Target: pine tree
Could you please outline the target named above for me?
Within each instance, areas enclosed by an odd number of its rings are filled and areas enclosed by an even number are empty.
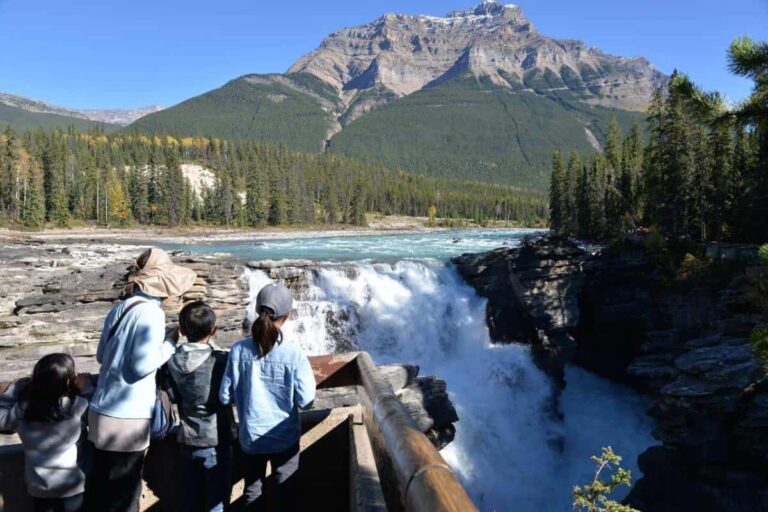
[[[335,224],[339,221],[338,212],[338,204],[339,202],[337,194],[337,185],[334,183],[327,183],[327,190],[325,203],[326,221],[331,224]]]
[[[551,179],[549,199],[550,205],[550,222],[552,229],[558,232],[563,232],[566,224],[565,219],[566,211],[565,190],[567,186],[565,171],[560,151],[556,151],[553,156],[553,169]]]
[[[575,152],[571,152],[566,168],[564,181],[562,189],[563,200],[562,204],[563,225],[562,231],[569,234],[574,234],[578,232],[579,228],[579,223],[578,219],[579,213],[579,207],[577,199],[577,193],[579,180],[583,166],[578,154]]]
[[[617,175],[621,172],[621,158],[620,133],[617,120],[615,116],[610,118],[608,134],[605,148],[603,153],[607,161],[607,168],[612,174]]]
[[[43,177],[41,172],[37,165],[33,165],[30,170],[29,180],[27,185],[26,198],[24,205],[23,218],[23,222],[25,227],[36,230],[43,228],[45,224],[45,202],[43,184]]]
[[[165,150],[165,192],[168,225],[175,226],[181,223],[184,218],[184,210],[186,206],[186,202],[184,196],[184,179],[180,164],[178,154],[173,146]]]
[[[127,174],[128,182],[128,187],[130,199],[130,207],[133,218],[140,223],[149,223],[149,205],[148,182],[147,174],[143,168],[139,167],[135,167]]]
[[[8,222],[13,223],[18,220],[22,203],[20,196],[20,182],[22,178],[21,162],[23,158],[22,153],[22,142],[17,136],[13,130],[8,126],[3,133],[2,140],[5,147],[1,148],[4,157],[0,161],[0,220],[4,219]]]
[[[218,222],[227,226],[232,225],[235,218],[234,204],[235,200],[235,191],[233,190],[232,179],[230,173],[230,169],[225,167],[219,171],[217,182],[217,191],[216,189],[217,205],[215,218]]]
[[[711,180],[708,197],[704,198],[706,202],[705,220],[709,226],[708,231],[711,239],[720,240],[731,230],[728,226],[728,220],[731,216],[729,211],[734,207],[732,192],[732,187],[734,183],[732,172],[733,150],[733,143],[731,126],[727,123],[722,123],[710,132],[706,149],[709,168],[707,170]]]
[[[247,173],[246,186],[246,212],[247,224],[252,227],[262,227],[266,222],[266,217],[264,209],[265,200],[264,185],[261,174],[258,170],[255,164],[251,164],[246,172]]]
[[[270,225],[277,226],[284,224],[286,221],[286,203],[284,186],[276,168],[270,168],[269,187],[269,203],[268,222]]]
[[[49,220],[61,226],[68,225],[70,217],[64,177],[64,169],[66,157],[66,150],[62,136],[59,131],[54,131],[48,139],[43,156],[43,167],[46,208]]]
[[[635,122],[631,127],[629,135],[624,139],[621,152],[622,156],[622,171],[620,176],[619,189],[622,197],[626,206],[626,212],[629,217],[629,227],[635,228],[641,215],[640,206],[640,197],[643,151],[642,135],[640,125]]]
[[[367,226],[366,209],[367,190],[363,183],[359,183],[355,188],[355,192],[353,195],[350,207],[350,223],[359,226]]]

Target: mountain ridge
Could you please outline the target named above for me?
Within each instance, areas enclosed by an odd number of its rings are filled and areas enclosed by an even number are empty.
[[[99,123],[103,123],[121,126],[126,126],[148,114],[160,111],[163,107],[156,105],[132,109],[76,109],[64,107],[26,96],[0,92],[0,104],[13,108],[21,109],[27,112],[39,114],[47,114],[84,120]]]
[[[325,38],[317,49],[300,58],[289,68],[288,73],[311,73],[336,88],[344,105],[353,104],[360,93],[378,85],[400,98],[444,80],[450,75],[465,71],[477,77],[488,76],[495,85],[512,89],[527,89],[537,92],[568,90],[585,103],[640,112],[646,107],[654,90],[666,83],[667,78],[643,57],[624,58],[608,54],[581,41],[549,38],[538,32],[517,5],[486,1],[468,10],[450,12],[444,17],[402,14],[386,14],[369,23],[336,31]],[[553,76],[552,83],[540,83],[537,88],[528,86],[532,75],[544,75],[548,72]],[[381,104],[380,97],[368,97],[373,107]],[[357,107],[363,114],[366,109]]]

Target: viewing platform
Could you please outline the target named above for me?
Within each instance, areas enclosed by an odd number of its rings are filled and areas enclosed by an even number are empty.
[[[470,511],[477,510],[456,476],[396,393],[391,383],[365,352],[309,357],[319,390],[315,408],[302,413],[301,464],[296,476],[297,510],[370,511]],[[142,511],[176,510],[183,488],[178,480],[184,463],[173,434],[164,440],[152,443],[148,451],[144,473],[144,485],[140,505]],[[0,447],[0,510],[7,512],[25,512],[31,510],[31,499],[27,496],[24,479],[22,446],[17,442]],[[238,510],[243,489],[242,471],[236,446],[234,482],[232,497],[233,509]],[[334,395],[344,398],[338,400],[321,398]]]

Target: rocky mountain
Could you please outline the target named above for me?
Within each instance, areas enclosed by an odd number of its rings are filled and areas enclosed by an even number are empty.
[[[351,111],[345,114],[350,120],[394,97],[402,97],[466,73],[478,78],[486,77],[491,83],[507,89],[542,94],[569,91],[587,104],[643,111],[654,91],[668,79],[645,59],[616,57],[587,46],[581,41],[551,39],[539,33],[517,5],[504,5],[490,0],[469,10],[449,13],[446,17],[388,14],[367,25],[342,30],[331,35],[314,51],[298,60],[290,69],[290,73],[309,73],[332,85]],[[376,94],[365,94],[373,89]]]
[[[5,106],[8,111],[19,110],[27,113],[61,117],[110,125],[125,126],[148,114],[162,110],[162,107],[155,105],[143,108],[129,109],[109,109],[103,110],[71,109],[54,105],[34,99],[0,92],[0,105]],[[1,117],[0,124],[4,121]]]
[[[551,39],[538,32],[519,7],[488,0],[469,10],[450,13],[446,17],[388,14],[368,24],[332,33],[316,50],[299,59],[285,74],[249,75],[231,81],[220,88],[139,120],[130,127],[151,132],[213,136],[283,143],[301,151],[332,151],[352,158],[380,160],[387,165],[430,175],[506,183],[543,189],[547,186],[552,151],[556,150],[589,152],[602,147],[610,118],[616,117],[621,127],[628,129],[631,123],[640,120],[653,92],[669,79],[644,59],[611,56],[580,41]]]

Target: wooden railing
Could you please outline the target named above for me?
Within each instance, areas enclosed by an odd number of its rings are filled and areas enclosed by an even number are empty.
[[[364,420],[371,442],[388,509],[392,511],[440,511],[463,512],[477,510],[456,476],[434,446],[420,430],[403,405],[397,398],[390,383],[384,378],[367,353],[359,353],[310,358],[320,388],[354,384],[358,386],[364,413]]]

